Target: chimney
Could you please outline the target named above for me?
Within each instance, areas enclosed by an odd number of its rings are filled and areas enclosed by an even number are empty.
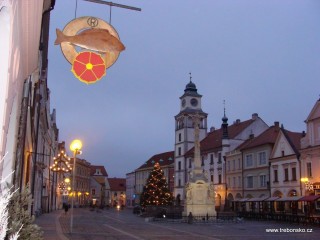
[[[213,125],[210,129],[210,132],[212,132],[216,129],[215,128]]]
[[[234,123],[239,124],[241,122],[240,119],[236,119],[236,122]]]
[[[251,133],[249,136],[249,139],[253,139],[254,138],[254,134]]]
[[[302,137],[305,137],[306,135],[305,131],[302,131]]]
[[[274,125],[277,131],[278,129],[279,131],[279,123],[280,125],[279,121],[275,121],[274,124]]]
[[[258,113],[253,113],[252,116],[252,120],[256,120],[258,117]]]

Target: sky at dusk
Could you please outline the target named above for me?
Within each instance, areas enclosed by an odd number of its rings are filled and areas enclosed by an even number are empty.
[[[270,126],[277,120],[288,130],[300,132],[307,129],[304,122],[320,94],[320,1],[316,0],[240,0],[236,1],[220,0],[121,0],[113,2],[141,8],[142,12],[112,7],[111,24],[117,31],[126,49],[120,55],[116,63],[107,70],[107,75],[95,84],[87,85],[76,79],[71,71],[71,66],[64,57],[59,46],[53,44],[56,37],[55,28],[63,29],[65,25],[76,17],[93,16],[109,22],[110,10],[109,6],[79,0],[76,8],[76,0],[56,0],[55,8],[51,13],[48,86],[51,92],[51,109],[55,108],[57,113],[57,124],[60,134],[59,139],[69,145],[72,139],[78,138],[83,141],[83,154],[79,157],[85,159],[94,165],[104,165],[110,177],[125,177],[126,173],[133,171],[154,155],[174,149],[175,116],[180,112],[180,99],[189,80],[189,72],[192,72],[192,79],[202,97],[202,110],[208,113],[208,126],[220,127],[223,114],[223,100],[226,101],[226,114],[231,125],[237,118],[243,121],[251,118],[252,113],[257,113]]]

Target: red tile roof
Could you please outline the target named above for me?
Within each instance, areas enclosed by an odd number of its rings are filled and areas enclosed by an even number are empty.
[[[153,168],[156,162],[157,162],[161,165],[159,166],[166,166],[174,163],[174,151],[169,151],[171,152],[166,152],[158,154],[157,154],[153,156],[146,162],[140,166],[137,170],[142,169],[149,168]]]
[[[100,171],[102,175],[102,176],[106,176],[107,177],[108,175],[106,170],[104,166],[91,165],[90,170],[90,175],[93,176],[95,175],[96,171],[96,169],[100,169]],[[100,174],[99,176],[101,176]]]
[[[283,129],[282,130],[287,139],[294,151],[298,154],[298,150],[302,149],[301,148],[300,142],[302,137],[303,137],[303,133],[297,132],[293,132]]]
[[[108,181],[110,186],[110,190],[113,191],[126,191],[126,179],[124,178],[108,178]]]
[[[217,149],[221,149],[222,147],[222,135],[223,131],[221,127],[220,129],[218,129],[208,133],[207,137],[204,138],[200,143],[201,153],[205,153],[210,152]],[[252,123],[255,120],[251,119],[241,122],[237,122],[229,126],[228,127],[228,134],[230,139],[233,139]],[[195,148],[191,148],[185,155],[188,157],[193,155],[194,149]]]
[[[275,143],[280,130],[280,127],[278,126],[272,126],[270,127],[258,136],[251,139],[243,144],[242,144],[236,149],[240,149],[242,151],[245,149],[247,149],[263,145],[267,144],[271,144],[273,145]]]

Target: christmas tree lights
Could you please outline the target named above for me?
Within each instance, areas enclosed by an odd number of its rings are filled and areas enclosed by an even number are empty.
[[[154,168],[151,172],[143,189],[143,191],[140,198],[140,205],[144,207],[150,205],[163,206],[167,206],[172,204],[173,197],[168,188],[168,186],[164,173],[159,164],[160,163],[155,163]]]

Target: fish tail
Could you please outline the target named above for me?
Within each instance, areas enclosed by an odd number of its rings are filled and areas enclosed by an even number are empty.
[[[54,43],[55,45],[62,44],[60,43],[65,41],[65,36],[61,30],[57,29],[56,28],[56,33],[57,37]]]

